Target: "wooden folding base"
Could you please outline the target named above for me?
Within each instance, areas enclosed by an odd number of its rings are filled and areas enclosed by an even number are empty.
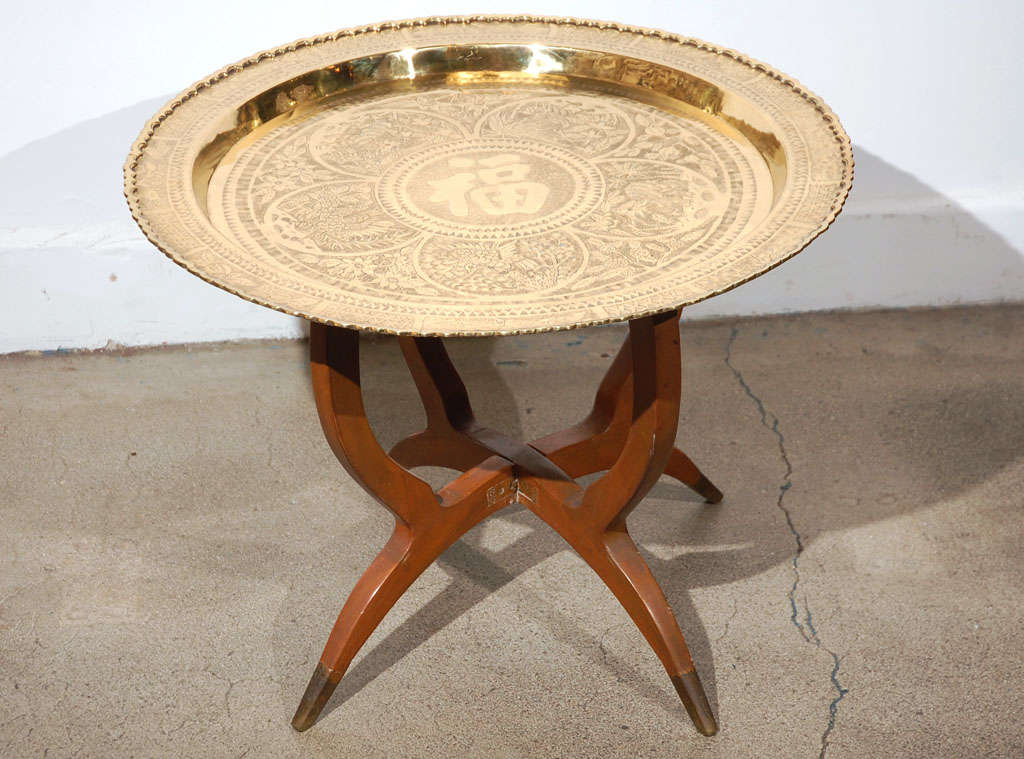
[[[403,440],[385,453],[370,428],[361,396],[357,331],[313,323],[310,332],[312,377],[318,413],[327,439],[342,465],[356,481],[396,516],[393,535],[356,584],[343,607],[291,725],[300,732],[312,726],[357,652],[402,594],[437,557],[482,519],[515,502],[526,506],[561,535],[596,572],[623,605],[662,662],[697,730],[711,736],[718,728],[682,634],[663,593],[627,531],[626,518],[663,472],[689,486],[711,503],[718,503],[723,495],[674,444],[680,401],[679,310],[631,320],[628,336],[599,387],[591,413],[578,425],[525,444],[476,423],[466,389],[439,338],[400,337],[400,345],[426,410],[427,429]],[[453,468],[463,473],[437,493],[408,469],[425,465]],[[584,489],[574,479],[603,470],[605,474]]]

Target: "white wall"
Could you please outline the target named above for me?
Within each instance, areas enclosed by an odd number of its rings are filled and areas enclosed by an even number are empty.
[[[792,74],[825,99],[840,116],[854,141],[857,166],[853,195],[838,223],[800,256],[759,280],[686,311],[692,317],[851,307],[908,306],[1024,299],[1024,156],[1018,131],[1024,111],[1017,43],[1024,21],[1024,4],[1017,0],[979,0],[971,3],[870,0],[842,4],[811,0],[678,0],[666,3],[538,0],[531,4],[380,0],[374,3],[182,0],[172,3],[64,2],[8,5],[0,36],[5,52],[0,102],[4,104],[0,149],[0,352],[223,339],[301,334],[300,322],[218,291],[174,266],[144,240],[133,224],[121,196],[121,162],[140,127],[169,96],[226,63],[267,47],[341,27],[420,15],[483,12],[530,12],[603,18],[668,29],[741,50]]]

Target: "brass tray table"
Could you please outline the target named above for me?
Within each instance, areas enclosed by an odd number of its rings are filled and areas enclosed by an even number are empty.
[[[395,532],[346,600],[292,724],[298,731],[311,727],[356,653],[404,591],[442,552],[482,519],[511,504],[524,505],[564,537],[616,595],[659,657],[698,731],[711,736],[718,727],[669,604],[626,530],[626,518],[662,474],[677,478],[714,504],[723,495],[675,445],[680,395],[680,308],[740,285],[795,255],[835,220],[852,184],[851,142],[828,106],[793,80],[741,54],[670,33],[603,22],[519,15],[422,19],[340,31],[258,54],[200,81],[168,103],[143,129],[125,165],[125,194],[134,217],[153,244],[192,274],[248,300],[310,320],[311,369],[317,408],[327,440],[347,472],[396,517]],[[629,335],[598,389],[591,414],[574,427],[522,443],[475,422],[467,391],[443,347],[443,336],[486,336],[561,330],[628,319]],[[359,330],[396,334],[427,414],[427,428],[384,451],[371,430],[361,399]],[[426,465],[453,468],[463,474],[437,492],[409,470]],[[585,488],[575,480],[598,471],[606,473]]]

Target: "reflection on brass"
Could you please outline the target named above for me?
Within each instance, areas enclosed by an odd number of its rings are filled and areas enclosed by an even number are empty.
[[[134,216],[148,237],[172,259],[208,281],[254,302],[322,322],[392,333],[484,335],[563,329],[659,312],[728,290],[793,256],[835,219],[853,181],[850,142],[831,110],[791,80],[734,52],[660,32],[565,19],[475,17],[404,22],[346,31],[279,48],[229,67],[175,98],[144,128],[125,166],[126,195]]]

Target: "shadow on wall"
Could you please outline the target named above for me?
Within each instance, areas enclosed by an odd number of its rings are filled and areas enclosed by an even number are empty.
[[[0,352],[38,348],[102,347],[108,340],[131,345],[301,335],[301,321],[254,305],[209,286],[172,264],[147,243],[132,221],[123,198],[121,168],[133,139],[166,99],[158,97],[86,122],[25,146],[0,159],[0,259],[5,272],[0,282],[8,316],[0,325]],[[1011,244],[964,208],[861,147],[856,147],[857,174],[851,198],[835,226],[800,256],[745,286],[688,309],[687,318],[825,309],[962,303],[1024,299],[1024,257]],[[1015,208],[1005,211],[1010,236],[1024,240],[1024,224]]]
[[[862,147],[854,145],[855,177],[852,192],[842,214],[828,231],[809,246],[806,251],[758,279],[687,310],[688,318],[852,308],[946,305],[1024,299],[1024,215],[1018,207],[992,211],[1003,229],[1013,228],[1017,248],[970,211]]]

